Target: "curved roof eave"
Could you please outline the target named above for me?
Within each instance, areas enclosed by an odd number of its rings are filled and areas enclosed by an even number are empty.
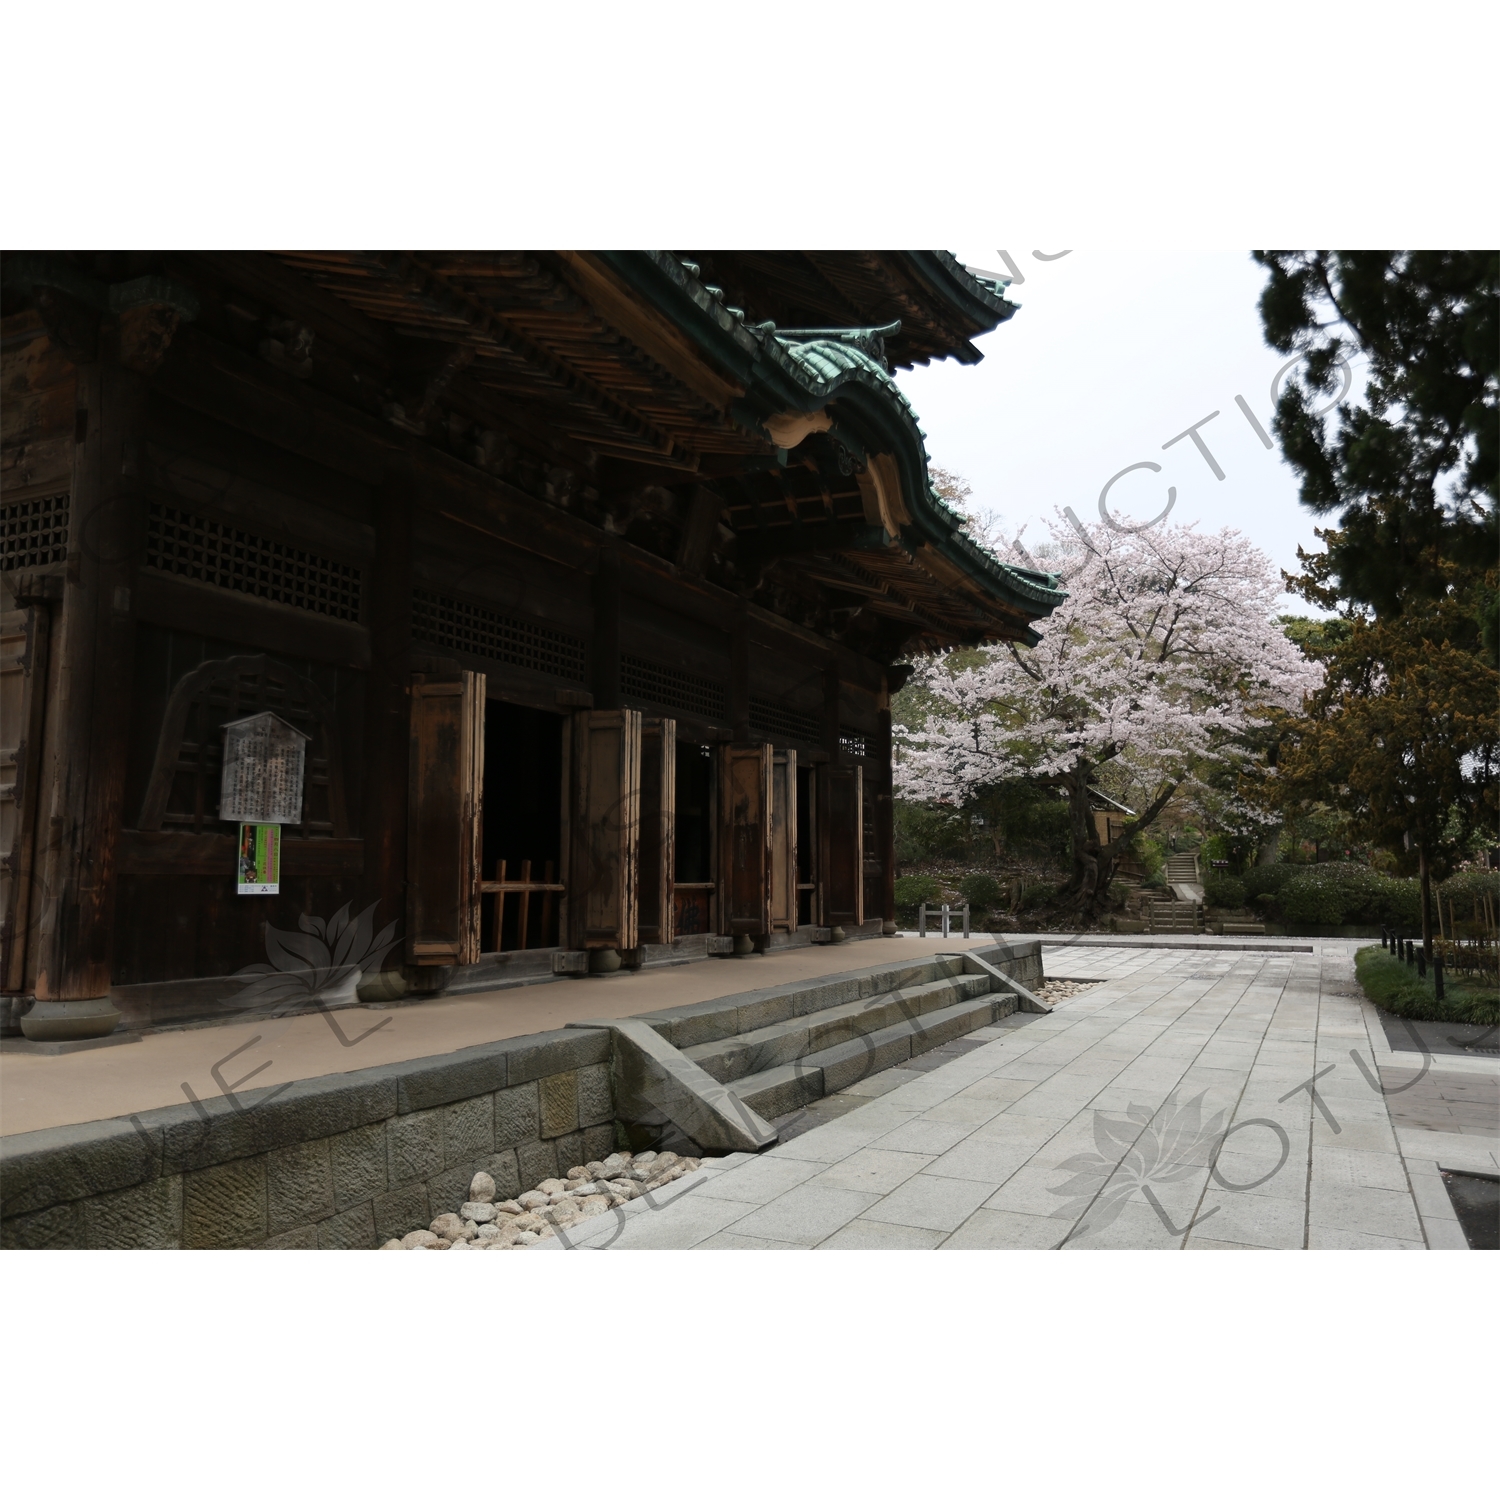
[[[913,524],[903,528],[903,541],[932,545],[984,590],[1034,619],[1048,615],[1067,597],[1057,576],[1004,563],[976,544],[963,528],[963,518],[946,504],[930,485],[924,437],[910,403],[883,366],[862,348],[829,338],[796,343],[772,335],[785,357],[804,372],[811,397],[836,409],[839,429],[851,431],[868,452],[891,452],[901,467],[902,491]]]
[[[1004,293],[1009,283],[978,276],[948,251],[907,251],[910,266],[941,296],[966,317],[981,325],[983,331],[991,331],[1014,315],[1019,305],[1006,299]]]
[[[1011,566],[976,545],[962,529],[962,519],[931,489],[924,437],[911,406],[884,366],[856,343],[825,337],[799,340],[778,336],[773,325],[746,324],[740,310],[728,307],[667,252],[607,252],[602,255],[631,285],[648,297],[692,337],[705,354],[733,374],[747,392],[731,413],[738,422],[772,441],[761,424],[770,414],[790,410],[810,412],[835,403],[838,427],[847,430],[868,452],[892,454],[900,466],[903,494],[912,522],[900,539],[909,545],[931,546],[987,594],[1031,619],[1047,617],[1067,596],[1056,575]],[[955,286],[998,306],[1015,310],[944,252],[919,252]]]

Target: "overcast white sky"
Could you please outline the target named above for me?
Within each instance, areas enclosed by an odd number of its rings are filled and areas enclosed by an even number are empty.
[[[1121,478],[1109,492],[1110,509],[1126,524],[1148,521],[1165,507],[1169,485],[1178,491],[1172,521],[1198,521],[1206,531],[1232,524],[1252,539],[1280,567],[1296,572],[1296,546],[1315,547],[1312,516],[1298,504],[1296,480],[1275,446],[1268,451],[1234,400],[1239,394],[1268,433],[1272,415],[1271,382],[1286,360],[1263,343],[1257,305],[1265,276],[1246,251],[1076,250],[1056,260],[1040,261],[1029,248],[1007,252],[1026,279],[1008,294],[1021,310],[977,344],[986,356],[977,367],[945,361],[897,375],[927,434],[931,462],[960,474],[974,487],[973,505],[1001,510],[1009,524],[1008,537],[1026,522],[1025,542],[1047,535],[1042,521],[1058,506],[1070,505],[1082,521],[1097,523],[1100,490],[1117,472],[1143,460],[1161,464],[1160,474],[1140,469]],[[1225,476],[1219,480],[1188,436],[1163,452],[1163,445],[1216,410],[1220,414],[1198,430]],[[968,265],[1008,275],[999,251],[967,248],[954,251]],[[1305,601],[1289,596],[1282,601],[1288,612],[1317,613]]]

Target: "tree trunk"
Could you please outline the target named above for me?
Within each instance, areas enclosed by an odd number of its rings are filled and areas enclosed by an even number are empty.
[[[1424,835],[1418,845],[1421,901],[1421,922],[1423,951],[1428,966],[1432,964],[1433,954],[1431,908],[1431,888],[1430,871]]]
[[[1072,875],[1060,894],[1068,905],[1076,907],[1085,919],[1093,914],[1099,889],[1100,849],[1096,829],[1089,805],[1088,767],[1080,766],[1071,773],[1066,783],[1070,807],[1070,828],[1073,859]]]

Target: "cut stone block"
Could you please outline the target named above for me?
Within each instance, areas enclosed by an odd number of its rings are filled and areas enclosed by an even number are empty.
[[[642,1021],[628,1019],[606,1023],[614,1033],[614,1073],[617,1115],[628,1124],[660,1115],[705,1149],[758,1151],[774,1142],[777,1134],[763,1118]]]
[[[773,1118],[791,1113],[824,1096],[823,1072],[812,1059],[802,1059],[797,1062],[766,1070],[727,1086],[743,1103],[764,1115]]]
[[[1034,1013],[1051,1014],[1052,1007],[1020,983],[998,968],[972,953],[966,952],[963,957],[965,971],[974,974],[986,974],[990,976],[996,988],[1016,996],[1022,1010]]]

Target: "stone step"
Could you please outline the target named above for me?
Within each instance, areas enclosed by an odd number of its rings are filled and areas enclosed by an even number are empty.
[[[674,1046],[684,1050],[706,1043],[727,1040],[758,1029],[907,988],[965,975],[962,955],[936,955],[882,966],[874,970],[834,977],[824,981],[796,983],[722,997],[639,1016]]]
[[[686,1056],[719,1082],[726,1083],[787,1064],[812,1053],[988,993],[992,984],[988,976],[964,974],[838,1005],[719,1040],[684,1048]]]
[[[981,998],[965,1000],[809,1054],[793,1062],[773,1067],[730,1083],[727,1090],[763,1118],[771,1118],[793,1112],[812,1101],[982,1027],[1016,1011],[1017,1001],[1013,995],[987,994]]]

